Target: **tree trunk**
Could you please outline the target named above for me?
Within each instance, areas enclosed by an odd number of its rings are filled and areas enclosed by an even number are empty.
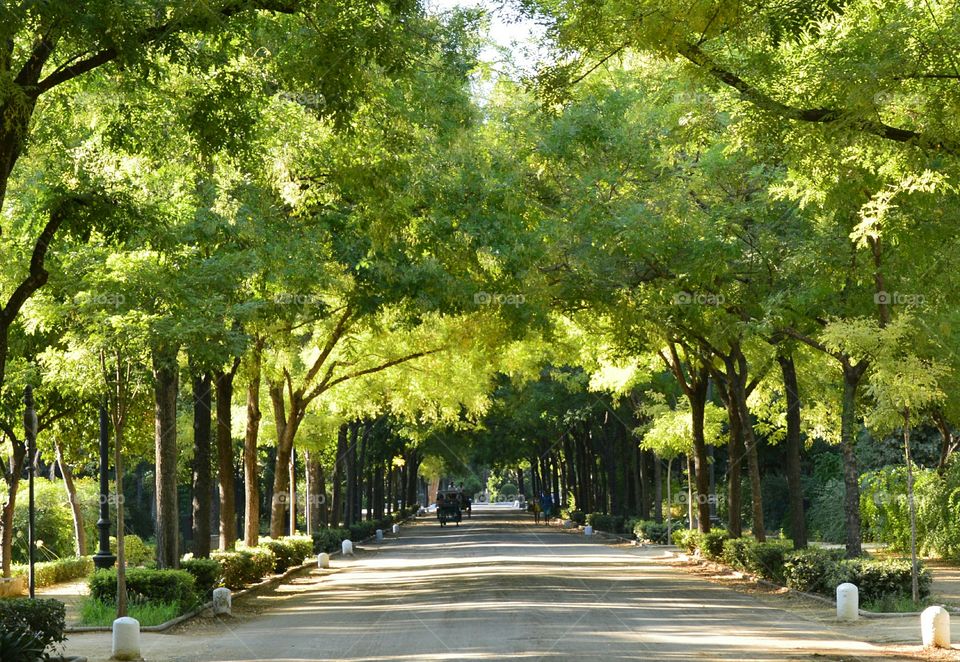
[[[13,528],[13,521],[17,494],[21,476],[23,471],[26,455],[26,448],[20,440],[7,438],[12,445],[13,451],[10,463],[6,468],[8,473],[4,476],[7,487],[7,500],[3,507],[0,522],[0,565],[2,565],[2,576],[8,579],[11,575]]]
[[[903,431],[905,459],[907,471],[907,488],[910,518],[911,540],[911,554],[912,570],[911,574],[912,594],[913,603],[919,603],[919,589],[918,585],[919,569],[917,550],[916,508],[914,496],[914,478],[910,445],[910,409],[905,409],[903,414],[904,420],[904,427]]]
[[[270,536],[274,538],[283,537],[287,522],[287,508],[290,504],[290,475],[289,468],[294,445],[294,438],[302,419],[297,404],[293,403],[285,423],[278,425],[278,441],[275,464],[273,491],[273,497],[271,505]],[[279,402],[274,398],[274,410],[283,413],[282,390],[280,390],[280,398]],[[272,397],[274,392],[271,386]]]
[[[230,371],[220,371],[216,373],[216,440],[219,490],[219,550],[233,550],[237,539],[236,490],[234,452],[232,433],[232,410],[233,382],[239,362],[237,358]]]
[[[258,339],[254,347],[250,370],[250,377],[247,390],[247,414],[244,449],[245,517],[244,524],[244,541],[247,546],[257,546],[259,539],[260,515],[260,496],[258,456],[257,447],[260,420],[262,415],[259,407],[263,340]]]
[[[800,398],[795,364],[792,356],[777,355],[783,377],[786,406],[786,467],[790,506],[790,532],[795,550],[807,547],[807,536],[805,522],[803,487],[801,477],[801,456],[802,452]]]
[[[710,492],[709,475],[704,429],[707,388],[708,381],[705,370],[700,370],[700,376],[691,382],[688,398],[691,408],[694,464],[697,495],[697,511],[698,529],[705,533],[710,531],[710,506],[708,497]],[[695,479],[691,476],[691,482]],[[693,521],[691,516],[691,526]]]
[[[728,531],[731,537],[738,538],[742,536],[741,499],[741,466],[744,455],[742,431],[739,411],[736,405],[730,380],[725,380],[727,389],[723,399],[727,409],[729,430],[728,453],[728,469],[727,473],[728,483]]]
[[[731,354],[724,358],[728,379],[731,385],[731,397],[735,405],[748,465],[748,473],[751,487],[752,527],[753,534],[757,541],[765,541],[765,528],[757,442],[747,401],[748,364],[738,343],[731,343]]]
[[[941,409],[937,408],[932,413],[932,417],[941,436],[941,444],[937,468],[937,473],[942,476],[945,471],[947,462],[951,454],[955,451],[957,444],[954,434]]]
[[[856,434],[856,399],[859,382],[866,364],[860,363],[851,367],[848,362],[843,365],[844,384],[841,414],[841,445],[843,464],[845,491],[844,507],[846,530],[846,554],[848,558],[855,558],[862,555],[860,524],[860,510],[859,475],[855,452]]]
[[[654,521],[658,524],[663,523],[663,495],[662,472],[661,461],[657,454],[651,451],[654,487],[653,488],[653,513]]]
[[[172,346],[153,349],[152,356],[155,396],[155,446],[157,519],[156,524],[156,563],[158,569],[179,568],[179,517],[177,487],[177,442],[176,429],[178,378],[177,349]]]
[[[80,557],[86,555],[86,540],[82,510],[79,503],[73,478],[72,471],[69,466],[64,460],[60,444],[55,441],[54,446],[56,461],[62,475],[67,498],[70,505],[74,529],[75,551],[76,556]]]
[[[343,493],[342,483],[345,470],[346,454],[348,439],[348,424],[341,424],[338,430],[337,447],[332,478],[332,505],[330,515],[330,527],[338,527],[342,521]]]
[[[211,377],[207,372],[200,374],[194,374],[192,382],[193,396],[193,424],[194,448],[192,490],[193,490],[193,553],[196,558],[207,558],[210,554],[211,521]]]

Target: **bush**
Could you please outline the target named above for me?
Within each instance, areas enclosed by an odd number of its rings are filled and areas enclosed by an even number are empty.
[[[746,570],[750,573],[772,582],[783,584],[784,580],[784,558],[792,548],[792,543],[784,541],[758,542],[750,540],[746,548],[747,553]]]
[[[570,520],[579,526],[585,525],[586,521],[586,514],[579,510],[571,510],[566,513],[566,518]]]
[[[177,604],[180,611],[185,611],[197,603],[196,585],[194,578],[189,572],[182,570],[165,569],[129,568],[126,572],[126,578],[128,597],[132,602],[164,602]],[[116,603],[116,594],[117,572],[115,568],[95,572],[89,582],[91,598],[103,602]]]
[[[362,521],[349,526],[350,536],[350,540],[354,542],[359,542],[368,538],[374,535],[377,525],[371,521]]]
[[[614,534],[623,532],[624,517],[602,513],[590,513],[586,518],[587,523],[596,530]]]
[[[263,578],[273,574],[276,564],[276,558],[274,552],[268,548],[260,547],[244,550],[250,555],[252,563],[252,570],[254,577],[253,582],[257,582]]]
[[[184,558],[181,562],[181,569],[191,574],[194,578],[196,591],[202,602],[211,599],[213,589],[219,586],[222,576],[221,564],[217,560],[210,558]]]
[[[124,545],[125,559],[127,567],[138,567],[150,565],[155,562],[155,548],[153,545],[146,543],[137,535],[130,534],[124,536]],[[116,537],[110,536],[110,550],[115,556],[117,553],[117,541]]]
[[[0,644],[3,648],[0,660],[30,660],[39,658],[27,656],[36,654],[37,647],[42,652],[65,641],[64,633],[66,612],[64,604],[56,600],[44,599],[13,598],[0,600]]]
[[[293,557],[295,561],[294,565],[301,565],[313,552],[313,542],[312,537],[304,535],[290,536],[283,538],[293,549],[294,553]]]
[[[701,556],[713,561],[718,561],[722,559],[724,542],[729,539],[729,535],[727,531],[723,529],[716,529],[700,536],[699,545]]]
[[[660,523],[650,520],[639,520],[634,525],[633,532],[637,539],[656,544],[669,544],[671,539],[665,522]],[[675,521],[673,527],[676,532],[681,524]]]
[[[331,528],[325,528],[314,533],[312,540],[314,553],[326,552],[329,553],[340,550],[342,541],[349,538],[351,532],[347,529]]]
[[[44,587],[72,580],[86,577],[92,574],[94,567],[91,557],[73,557],[52,561],[35,563],[35,582],[37,587]],[[28,565],[14,565],[11,570],[13,576],[28,576]]]
[[[261,575],[257,575],[255,571],[252,554],[246,551],[216,552],[211,554],[211,559],[218,564],[222,583],[227,587],[233,590],[237,590],[260,579]]]
[[[674,531],[672,535],[672,540],[675,545],[691,554],[695,553],[700,544],[700,535],[699,531],[686,528],[682,528]]]
[[[35,482],[35,528],[38,545],[38,558],[49,560],[75,555],[75,543],[72,514],[62,482],[38,477]],[[27,524],[29,515],[28,501],[26,497],[26,486],[22,484],[21,491],[22,497],[17,499],[14,510],[12,556],[13,563],[28,564]]]
[[[837,571],[833,578],[835,587],[838,583],[849,582],[857,585],[861,602],[871,602],[912,596],[912,563],[908,560],[896,560],[864,559],[839,560]],[[929,569],[921,567],[919,575],[919,594],[921,599],[929,596],[932,579]]]
[[[273,572],[282,573],[294,565],[297,565],[295,558],[295,551],[292,545],[283,539],[274,540],[269,538],[260,538],[260,547],[268,549],[274,554],[274,563]]]
[[[748,556],[747,546],[753,541],[747,538],[732,538],[724,541],[721,559],[725,564],[737,569],[743,570],[747,570]]]
[[[810,548],[791,552],[784,556],[784,578],[787,587],[804,592],[820,593],[826,595],[832,595],[836,585],[835,581],[838,565],[843,556],[843,550],[828,550],[820,548]]]

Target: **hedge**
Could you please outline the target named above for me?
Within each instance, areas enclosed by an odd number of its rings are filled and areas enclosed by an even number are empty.
[[[842,549],[829,550],[821,548],[809,548],[788,553],[785,557],[784,574],[786,585],[790,588],[804,592],[825,594],[830,596],[836,588],[835,575],[839,562],[843,559],[844,553]]]
[[[329,553],[340,550],[342,541],[350,538],[350,531],[347,529],[333,528],[325,528],[314,533],[312,538],[313,544],[313,553],[325,552]]]
[[[93,573],[94,567],[91,557],[72,557],[51,561],[39,562],[35,564],[35,583],[37,587],[45,587],[68,581],[87,577]],[[11,570],[12,576],[28,577],[28,565],[14,565]]]
[[[611,515],[604,513],[590,513],[586,519],[587,523],[596,530],[614,534],[623,532],[623,526],[625,520],[623,516]]]
[[[669,544],[670,540],[666,522],[658,523],[651,520],[637,520],[632,529],[636,539],[655,544]],[[675,532],[683,526],[682,522],[676,521],[671,525]]]
[[[64,633],[66,612],[64,604],[56,600],[45,599],[13,598],[0,600],[0,645],[11,651],[9,656],[5,653],[2,659],[20,660],[41,659],[44,651],[65,641]],[[38,648],[41,655],[36,655]]]
[[[212,599],[212,590],[219,586],[222,576],[221,564],[217,560],[210,558],[196,558],[186,557],[181,562],[181,569],[191,574],[194,578],[196,591],[202,602]]]
[[[124,535],[124,551],[126,566],[131,567],[148,566],[154,563],[155,559],[155,546],[149,543],[144,542],[139,536],[132,534]],[[117,553],[117,541],[116,537],[110,536],[110,550],[115,556]]]
[[[862,558],[848,560],[843,558],[843,551],[812,548],[789,553],[785,558],[784,571],[787,586],[799,590],[833,596],[837,585],[846,582],[854,583],[858,588],[861,603],[877,601],[887,598],[909,598],[912,594],[912,566],[910,560],[890,560]],[[920,598],[929,596],[932,579],[929,569],[921,567],[918,579]]]
[[[307,556],[311,554],[313,549],[313,542],[311,537],[301,536],[290,536],[277,539],[261,538],[259,542],[260,547],[268,549],[275,555],[273,572],[282,573],[292,567],[302,564]]]
[[[128,599],[172,603],[176,604],[182,613],[197,603],[196,583],[194,577],[188,571],[168,569],[161,570],[142,568],[127,568],[126,573]],[[104,602],[116,603],[117,570],[113,568],[108,570],[99,570],[92,575],[89,584],[91,598]]]
[[[235,590],[240,589],[247,585],[258,582],[263,578],[273,573],[276,562],[276,555],[269,549],[257,547],[258,548],[243,548],[233,552],[214,552],[210,557],[220,565],[222,585]]]

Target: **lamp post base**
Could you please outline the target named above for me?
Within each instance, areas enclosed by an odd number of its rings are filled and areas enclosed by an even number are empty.
[[[103,570],[112,568],[116,561],[116,556],[108,552],[98,552],[91,557],[94,565],[97,570]]]

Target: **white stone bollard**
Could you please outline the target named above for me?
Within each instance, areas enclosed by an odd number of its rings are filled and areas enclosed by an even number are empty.
[[[326,569],[330,567],[330,558],[329,554],[324,552],[317,555],[317,562],[318,568]]]
[[[921,615],[921,630],[923,647],[930,647],[951,648],[950,615],[942,606],[932,606],[925,609]]]
[[[513,508],[518,509],[520,508],[520,504],[519,501],[515,500],[513,503]]]
[[[112,627],[112,658],[118,660],[137,660],[141,659],[140,642],[140,625],[137,620],[129,617],[121,617],[114,621]]]
[[[232,611],[232,595],[230,589],[223,587],[213,590],[213,611],[214,615],[231,615]]]
[[[584,535],[587,536],[592,536],[594,532],[592,526],[588,525],[584,527]]]
[[[376,529],[375,534],[375,538],[377,543],[379,543],[383,542],[384,537],[384,533],[382,529]]]
[[[859,619],[859,596],[857,586],[851,583],[844,583],[837,586],[836,591],[837,613],[837,619],[844,621],[854,621]]]
[[[392,534],[397,535],[400,533],[400,525],[396,523],[392,525]]]
[[[345,556],[354,554],[352,541],[348,540],[344,540],[342,543],[342,554]]]

